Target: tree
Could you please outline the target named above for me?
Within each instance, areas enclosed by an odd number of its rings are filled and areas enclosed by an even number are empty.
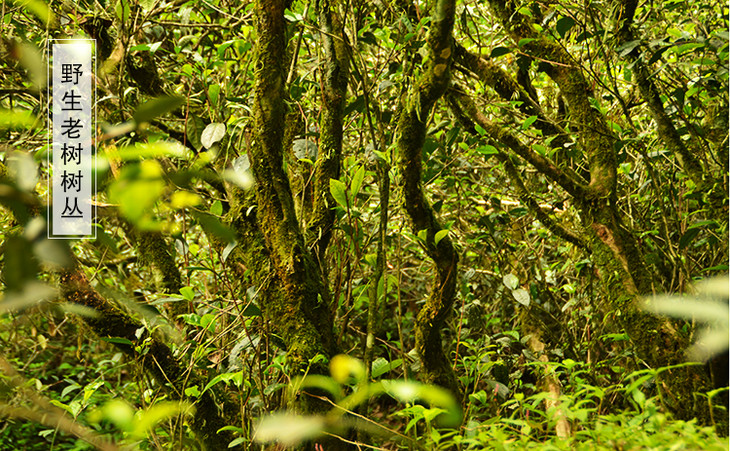
[[[120,2],[105,11],[83,1],[77,5],[14,4],[3,16],[0,134],[7,143],[0,190],[3,217],[4,342],[16,334],[46,350],[69,348],[69,337],[77,334],[92,362],[121,351],[134,369],[109,384],[76,370],[66,379],[50,369],[28,371],[23,349],[10,346],[2,363],[4,373],[23,366],[11,384],[16,401],[31,399],[20,390],[24,377],[38,380],[43,411],[55,418],[68,411],[75,421],[60,428],[99,446],[106,446],[96,417],[115,419],[103,402],[118,394],[141,407],[141,418],[168,397],[167,425],[146,435],[118,425],[115,438],[173,444],[194,435],[201,448],[245,447],[255,438],[251,421],[280,407],[322,419],[318,426],[340,436],[342,419],[330,409],[342,396],[325,377],[331,372],[339,384],[334,356],[344,353],[363,359],[366,384],[388,372],[443,387],[469,410],[480,391],[517,398],[518,391],[549,392],[545,409],[557,414],[556,437],[569,440],[579,426],[559,400],[574,362],[583,362],[592,387],[631,387],[607,408],[619,411],[637,397],[637,377],[666,413],[726,431],[728,409],[718,400],[727,384],[722,375],[683,361],[695,330],[690,322],[660,317],[645,310],[645,295],[689,290],[691,280],[727,271],[727,24],[715,5],[667,3],[662,10],[628,1],[586,5],[567,2],[366,2],[257,0],[253,2]],[[45,162],[44,63],[38,50],[48,40],[80,33],[97,40],[98,158],[108,166],[97,171],[98,238],[88,241],[53,241],[45,238],[45,183],[51,170]],[[54,332],[39,333],[15,322],[22,315]],[[37,419],[37,411],[29,408],[4,415]],[[347,441],[330,437],[319,445],[347,448]],[[494,417],[505,407],[494,402],[487,410]],[[282,388],[289,385],[303,389],[295,398]],[[122,380],[141,384],[139,393],[122,385]],[[86,330],[104,342],[84,340]],[[490,362],[484,375],[477,368],[485,359]],[[70,398],[83,385],[83,400]]]

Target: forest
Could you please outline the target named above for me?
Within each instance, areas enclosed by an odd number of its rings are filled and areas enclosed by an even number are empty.
[[[0,34],[0,450],[159,450],[294,449],[317,450],[728,449],[728,144],[728,4],[711,0],[312,0],[2,0]],[[69,39],[93,39],[92,104],[88,201],[92,233],[61,239],[53,235],[58,149],[53,129],[61,119],[51,46]]]

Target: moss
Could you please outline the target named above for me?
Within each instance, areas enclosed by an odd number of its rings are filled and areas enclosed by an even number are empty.
[[[645,266],[631,234],[621,226],[615,209],[607,207],[589,210],[590,214],[584,214],[585,233],[589,240],[593,258],[605,286],[604,291],[609,294],[608,300],[621,325],[630,337],[636,353],[650,368],[658,369],[683,363],[685,358],[684,352],[689,343],[689,337],[681,331],[681,325],[670,320],[640,310],[641,294],[651,292],[652,278]],[[711,381],[702,365],[671,369],[661,373],[658,384],[665,404],[678,418],[686,420],[696,417],[701,424],[714,424],[721,432],[727,428],[727,411],[718,409],[710,409],[706,400],[695,393],[704,393],[711,388]]]
[[[653,278],[645,266],[634,235],[622,224],[616,205],[616,157],[614,147],[616,139],[610,131],[601,112],[593,107],[591,100],[593,93],[580,68],[566,51],[555,42],[536,34],[525,17],[516,11],[514,3],[490,0],[490,6],[516,43],[526,38],[534,39],[521,47],[529,54],[549,63],[544,65],[545,71],[558,85],[567,103],[571,119],[580,133],[580,143],[588,156],[591,180],[582,197],[573,195],[582,217],[585,237],[608,294],[610,303],[636,347],[637,355],[654,369],[682,362],[687,340],[669,320],[657,318],[641,311],[639,307],[639,295],[653,292]],[[703,424],[709,424],[712,414],[706,404],[694,402],[693,393],[706,391],[710,386],[708,377],[703,368],[688,367],[663,373],[661,390],[670,408],[682,418],[689,419],[694,413]],[[727,428],[727,412],[721,414],[719,424]],[[634,8],[628,3],[627,10]]]
[[[256,49],[256,64],[254,90],[254,144],[251,149],[251,162],[256,181],[256,223],[245,222],[241,224],[253,239],[263,239],[267,255],[282,291],[283,296],[271,299],[265,310],[267,317],[273,321],[281,332],[289,349],[290,362],[296,372],[304,371],[307,362],[318,354],[330,357],[335,350],[331,313],[329,309],[329,294],[318,265],[306,246],[297,221],[289,180],[282,167],[282,139],[285,113],[283,85],[286,35],[283,15],[284,1],[258,1],[256,5],[256,26],[258,37]]]
[[[131,343],[113,343],[123,352],[134,359],[140,361],[143,367],[173,399],[184,399],[185,387],[195,385],[203,386],[204,382],[199,376],[181,368],[173,356],[168,346],[149,334],[142,323],[127,314],[94,291],[89,284],[85,276],[77,271],[73,270],[60,273],[61,292],[66,302],[78,304],[93,309],[97,315],[82,317],[97,335],[103,338],[122,338]],[[201,443],[209,450],[227,449],[233,437],[228,431],[218,432],[226,423],[221,416],[210,392],[206,392],[197,399],[187,399],[197,407],[190,425]],[[138,338],[137,333],[141,328],[143,332]]]
[[[179,268],[175,261],[174,256],[170,251],[169,247],[162,234],[158,232],[141,231],[137,231],[132,233],[135,239],[140,261],[140,267],[144,267],[149,268],[156,291],[174,294],[179,292],[182,287],[182,279]],[[180,302],[170,304],[171,313],[176,317],[181,314],[190,313],[189,305]]]
[[[435,264],[435,275],[428,299],[417,315],[415,330],[416,348],[423,366],[422,379],[426,382],[440,385],[450,390],[460,400],[461,391],[455,375],[443,349],[440,331],[453,307],[456,285],[458,258],[450,238],[446,236],[436,244],[435,236],[442,228],[424,194],[421,180],[422,174],[421,151],[425,140],[426,121],[435,103],[444,93],[448,84],[451,59],[452,32],[454,15],[454,2],[441,1],[435,6],[431,29],[427,38],[429,49],[429,59],[426,70],[416,83],[409,95],[402,97],[398,115],[399,119],[396,134],[396,145],[398,153],[398,166],[401,174],[404,197],[404,205],[415,233],[426,230],[426,251]]]

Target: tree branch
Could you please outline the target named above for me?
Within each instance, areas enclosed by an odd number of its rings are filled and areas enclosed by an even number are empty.
[[[551,161],[524,145],[519,139],[488,119],[474,103],[472,99],[459,89],[450,89],[449,94],[458,104],[463,113],[469,118],[484,129],[487,135],[493,140],[506,146],[564,189],[574,197],[579,198],[586,195],[587,187],[579,181],[575,179],[559,168]]]
[[[442,347],[440,330],[452,308],[456,289],[458,256],[447,233],[437,244],[434,237],[442,228],[423,192],[421,151],[425,141],[426,121],[435,103],[446,90],[450,77],[453,48],[451,35],[454,23],[455,1],[441,0],[435,5],[430,32],[427,37],[429,57],[425,70],[408,95],[401,100],[395,141],[398,152],[398,164],[402,177],[405,208],[411,220],[414,232],[426,231],[426,251],[435,264],[436,274],[428,299],[418,314],[415,327],[416,348],[421,358],[424,370],[423,377],[426,382],[441,385],[460,397],[459,385]]]

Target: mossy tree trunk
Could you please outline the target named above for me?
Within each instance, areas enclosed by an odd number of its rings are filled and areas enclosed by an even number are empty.
[[[537,34],[525,17],[517,12],[513,2],[501,2],[490,0],[489,4],[495,15],[515,43],[522,42],[521,48],[531,56],[539,58],[547,75],[559,86],[578,136],[579,144],[587,156],[590,174],[590,184],[583,186],[570,182],[563,186],[572,196],[581,216],[584,236],[599,271],[617,318],[631,338],[636,348],[637,356],[653,369],[682,363],[688,340],[687,335],[677,330],[671,321],[644,313],[640,308],[641,295],[652,293],[654,288],[651,274],[646,266],[635,236],[624,223],[616,204],[617,158],[615,148],[616,138],[610,130],[604,116],[590,104],[593,92],[579,67],[565,49],[552,40]],[[694,366],[670,370],[660,376],[662,389],[669,408],[681,418],[688,419],[695,416],[706,425],[711,422],[710,410],[705,400],[695,398],[693,393],[707,391],[712,387],[703,367]],[[534,165],[552,179],[560,180],[566,175],[553,165],[545,165],[541,168]],[[719,422],[726,425],[726,419]]]
[[[202,388],[206,382],[189,369],[184,369],[174,358],[168,345],[149,333],[143,324],[114,305],[95,291],[89,284],[88,280],[79,269],[71,268],[60,272],[60,282],[61,292],[65,301],[90,308],[96,314],[82,318],[99,337],[127,340],[130,344],[118,342],[114,343],[122,352],[140,362],[142,366],[173,399],[182,400],[186,399],[185,388],[197,385]],[[194,404],[196,410],[191,423],[191,427],[202,444],[209,450],[227,449],[228,445],[234,438],[228,431],[218,432],[222,427],[227,425],[220,413],[210,391],[204,393],[197,399],[187,399]]]
[[[257,256],[263,259],[268,258],[284,296],[266,307],[288,346],[288,361],[295,375],[309,369],[309,361],[319,354],[329,358],[335,351],[332,317],[329,306],[330,297],[319,266],[306,244],[296,216],[293,199],[288,177],[282,166],[286,108],[284,101],[286,70],[286,27],[284,18],[285,0],[259,0],[255,5],[257,42],[256,47],[253,115],[254,141],[250,151],[251,164],[256,182],[256,220],[265,241],[267,253]],[[321,363],[309,370],[322,373],[326,370]]]
[[[310,218],[307,222],[308,235],[307,240],[317,252],[321,263],[331,237],[335,214],[332,208],[335,204],[330,192],[330,179],[338,179],[340,175],[343,133],[343,118],[348,82],[348,59],[342,24],[337,11],[338,0],[318,0],[316,5],[322,45],[323,59],[320,65],[322,80],[321,110],[319,123],[320,137],[318,153],[313,176],[313,204]]]
[[[441,385],[459,396],[461,391],[456,377],[443,348],[440,331],[452,309],[456,290],[458,256],[450,238],[446,235],[436,244],[436,234],[443,230],[423,191],[421,151],[425,140],[427,121],[434,105],[447,89],[450,78],[453,48],[452,32],[454,23],[455,1],[441,0],[434,6],[430,30],[427,39],[429,56],[424,72],[400,103],[395,141],[398,154],[398,166],[401,173],[405,209],[410,219],[415,234],[426,231],[425,249],[435,265],[435,276],[428,298],[417,315],[415,330],[416,348],[422,363],[422,377],[425,382]]]
[[[212,450],[227,449],[234,436],[228,431],[217,432],[228,424],[213,397],[213,393],[218,390],[214,387],[196,399],[185,395],[185,388],[197,385],[202,388],[207,382],[191,368],[184,369],[175,358],[169,346],[151,333],[142,322],[133,317],[94,290],[67,247],[63,245],[70,262],[66,268],[56,268],[61,296],[65,302],[89,308],[92,314],[80,317],[98,337],[118,339],[112,343],[126,355],[139,362],[144,370],[167,392],[171,399],[188,401],[196,407],[190,426],[204,449]],[[0,186],[7,197],[0,196],[0,202],[13,213],[13,218],[24,226],[39,213],[41,202],[32,194],[17,192],[13,183],[6,180],[2,176],[6,171],[5,165],[0,162]],[[225,412],[232,412],[224,399]]]
[[[626,55],[632,64],[632,73],[637,86],[647,105],[649,111],[656,124],[657,134],[667,147],[675,156],[680,165],[690,179],[702,190],[708,192],[713,191],[707,176],[707,172],[694,152],[687,147],[681,137],[671,118],[666,112],[658,90],[640,51],[641,46],[637,45]],[[620,0],[616,4],[617,19],[620,25],[616,34],[619,46],[628,44],[636,39],[633,27],[633,22],[638,2],[634,0]]]

